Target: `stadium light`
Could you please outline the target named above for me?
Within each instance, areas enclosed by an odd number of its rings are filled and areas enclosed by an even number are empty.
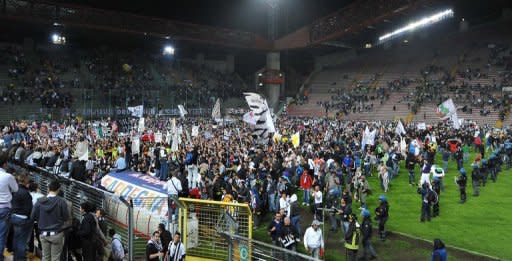
[[[65,45],[66,43],[66,38],[57,33],[53,33],[55,34],[52,34],[51,39],[53,44],[61,45]]]
[[[401,34],[407,32],[413,31],[419,28],[425,27],[431,25],[447,18],[450,18],[454,16],[454,13],[452,9],[448,9],[443,11],[427,17],[425,17],[409,24],[392,32],[379,37],[379,41],[383,41],[390,38]]]
[[[164,47],[163,54],[166,55],[174,55],[175,51],[174,47],[173,47],[169,45],[168,45]]]

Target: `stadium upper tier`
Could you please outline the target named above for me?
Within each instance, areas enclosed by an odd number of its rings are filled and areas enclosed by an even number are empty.
[[[305,86],[304,92],[299,94],[297,103],[288,107],[289,115],[298,115],[337,116],[345,119],[376,120],[390,120],[401,118],[430,123],[439,121],[436,111],[437,105],[448,98],[452,98],[459,110],[459,118],[475,120],[480,123],[494,124],[500,119],[510,124],[508,94],[502,91],[503,87],[510,86],[512,79],[512,35],[508,29],[509,24],[500,23],[479,27],[469,32],[445,34],[424,39],[412,39],[407,43],[401,42],[386,48],[374,48],[341,65],[314,72],[308,85]]]

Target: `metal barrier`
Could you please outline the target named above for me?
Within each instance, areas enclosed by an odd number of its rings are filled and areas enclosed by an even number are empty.
[[[318,261],[318,259],[290,250],[262,242],[238,235],[224,232],[219,232],[220,235],[228,241],[229,247],[229,255],[228,260],[231,261],[235,260],[244,261],[248,261],[250,260],[257,261]],[[301,243],[299,242],[295,244]]]
[[[183,207],[179,209],[179,226],[183,236],[183,241],[187,250],[187,256],[191,256],[221,260],[228,260],[229,243],[217,231],[228,231],[233,234],[237,234],[248,238],[252,238],[252,214],[248,205],[239,203],[231,203],[216,201],[192,199],[188,198],[180,198],[179,200]]]

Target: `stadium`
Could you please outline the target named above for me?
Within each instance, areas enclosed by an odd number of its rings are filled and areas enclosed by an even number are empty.
[[[512,260],[512,251],[507,242],[512,234],[511,193],[512,139],[512,1],[505,0],[226,0],[150,1],[0,0],[0,243],[0,260],[149,261],[257,261],[450,260]]]

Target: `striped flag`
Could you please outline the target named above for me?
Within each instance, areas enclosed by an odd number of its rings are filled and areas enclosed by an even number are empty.
[[[269,137],[269,133],[275,133],[276,131],[268,105],[265,99],[261,95],[254,93],[244,93],[245,98],[254,116],[252,116],[256,119],[256,123],[254,124],[253,135],[257,136],[261,138],[265,139]]]

